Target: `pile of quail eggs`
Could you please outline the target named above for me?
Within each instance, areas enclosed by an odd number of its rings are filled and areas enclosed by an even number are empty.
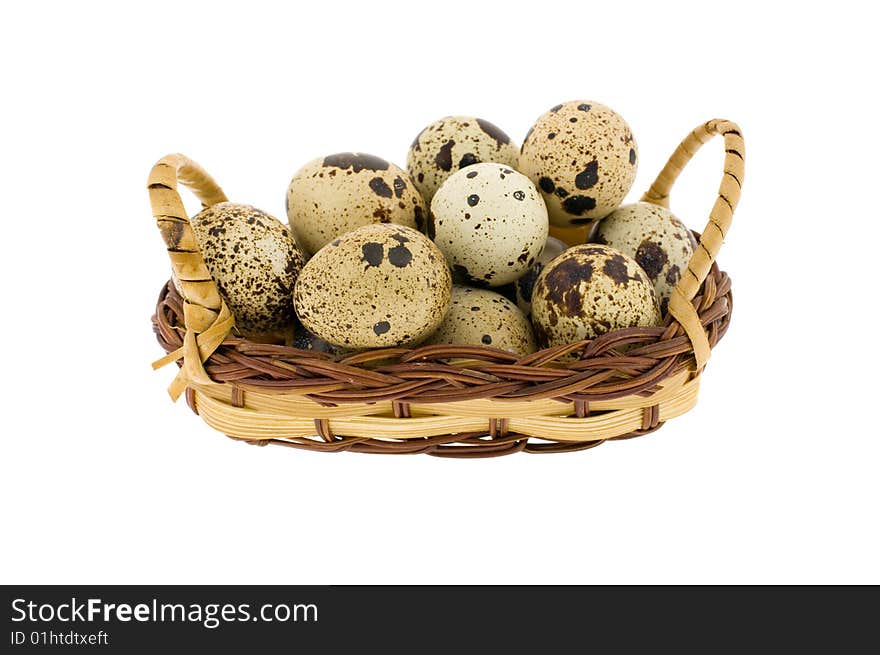
[[[638,146],[626,121],[609,107],[590,101],[572,101],[555,106],[537,119],[519,149],[505,132],[486,120],[465,116],[445,117],[426,126],[411,143],[405,169],[374,155],[349,152],[317,157],[295,172],[286,194],[287,225],[251,206],[224,202],[201,211],[190,221],[209,269],[242,334],[260,340],[281,340],[294,347],[332,352],[433,344],[487,346],[525,355],[541,348],[591,338],[618,328],[661,325],[669,298],[696,246],[692,233],[667,209],[647,203],[621,204],[634,181],[638,160]],[[580,227],[580,244],[570,246],[550,234],[551,230]]]

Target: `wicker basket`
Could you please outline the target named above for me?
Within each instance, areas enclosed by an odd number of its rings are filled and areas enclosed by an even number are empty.
[[[732,304],[729,278],[714,263],[738,201],[744,169],[744,143],[738,125],[718,118],[696,128],[681,143],[642,200],[667,207],[670,188],[685,165],[701,145],[720,133],[725,141],[724,171],[718,194],[699,245],[670,300],[669,314],[664,327],[621,329],[591,340],[541,350],[523,357],[489,347],[450,345],[380,349],[342,357],[235,337],[234,318],[220,296],[201,255],[177,189],[179,182],[192,190],[206,207],[227,200],[220,188],[198,165],[180,154],[165,157],[152,168],[148,184],[153,213],[166,244],[181,294],[169,283],[162,290],[153,320],[154,330],[167,355],[154,364],[154,369],[174,361],[181,367],[169,391],[174,400],[185,391],[189,406],[209,425],[231,437],[255,445],[274,444],[327,452],[420,453],[449,457],[487,457],[519,452],[544,453],[589,449],[606,441],[644,435],[695,406],[701,373],[713,348],[728,329]]]

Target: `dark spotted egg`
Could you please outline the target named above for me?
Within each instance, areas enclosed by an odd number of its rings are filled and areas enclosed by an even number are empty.
[[[407,173],[388,161],[372,155],[361,153],[340,153],[313,160],[301,168],[293,177],[288,187],[286,203],[289,224],[294,237],[307,254],[312,254],[337,237],[364,225],[379,223],[392,223],[424,230],[427,210],[426,204]]]
[[[530,177],[541,191],[547,204],[551,223],[558,226],[589,225],[608,214],[620,205],[633,183],[637,169],[638,149],[630,128],[620,115],[604,105],[590,101],[571,101],[554,107],[540,117],[529,131],[522,146],[519,162],[519,170]]]
[[[525,315],[510,301],[501,295],[492,291],[456,285],[453,287],[450,307],[438,329],[424,344],[451,344],[484,345],[502,349],[522,356],[537,350],[532,327]]]
[[[534,264],[547,238],[548,232],[547,209],[540,195],[528,178],[505,165],[494,163],[479,163],[457,172],[445,181],[433,198],[431,205],[431,222],[429,233],[448,261],[456,282],[481,287],[498,287],[518,279]]]
[[[634,258],[652,281],[663,312],[665,313],[669,298],[687,266],[696,248],[696,240],[688,228],[668,209],[651,203],[641,202],[622,206],[598,223],[591,240],[597,243],[606,244]]]
[[[532,319],[539,343],[544,346],[555,346],[595,337],[616,329],[639,326],[656,326],[661,322],[661,317],[653,286],[644,272],[633,259],[607,246],[592,244],[571,247],[550,263],[539,276],[532,294]]]
[[[293,327],[293,332],[290,345],[295,348],[303,350],[309,350],[333,354],[337,354],[339,351],[336,347],[322,339],[308,330],[297,320]]]
[[[204,259],[221,295],[234,315],[237,327],[244,332],[262,332],[289,326],[294,318],[292,295],[295,282],[304,262],[303,257],[285,225],[270,215],[248,205],[225,202],[208,207],[197,214],[190,221]]]
[[[495,162],[515,168],[518,160],[518,150],[506,133],[490,122],[479,118],[464,116],[450,116],[433,122],[421,131],[411,145],[407,159],[407,168],[418,189],[429,204],[442,183],[455,172],[472,164],[483,162]]]
[[[451,277],[443,255],[427,237],[412,228],[390,224],[377,224],[360,227],[332,241],[320,250],[307,262],[298,278],[293,295],[297,315],[306,329],[331,344],[347,349],[373,348],[403,345],[421,340],[435,330],[442,320],[450,301]]]
[[[559,239],[549,236],[537,260],[529,270],[514,283],[516,292],[516,304],[523,313],[528,316],[531,312],[531,300],[534,284],[544,267],[567,249],[568,245]]]

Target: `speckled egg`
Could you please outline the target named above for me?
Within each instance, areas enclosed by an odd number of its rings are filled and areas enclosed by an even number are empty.
[[[453,287],[450,307],[443,321],[435,332],[424,344],[453,344],[486,345],[523,355],[536,351],[536,345],[532,326],[524,314],[511,302],[499,294],[492,291],[456,285]]]
[[[442,320],[450,301],[451,277],[442,253],[426,236],[411,228],[389,224],[366,225],[337,238],[317,252],[305,265],[297,280],[294,292],[294,302],[298,318],[308,330],[331,344],[348,349],[396,346],[418,341],[435,330]]]
[[[695,238],[688,228],[668,209],[651,203],[641,202],[620,207],[598,224],[591,240],[597,243],[608,245],[634,258],[652,282],[664,314],[672,291],[679,281],[697,246]]]
[[[543,269],[554,259],[561,254],[568,248],[567,244],[556,238],[549,236],[537,260],[529,270],[514,283],[516,291],[516,303],[519,309],[527,316],[531,313],[531,301],[534,284]]]
[[[620,205],[633,183],[637,169],[638,149],[630,128],[620,115],[604,105],[589,101],[571,101],[554,107],[540,117],[528,133],[523,144],[519,162],[519,170],[531,178],[541,191],[547,204],[550,221],[557,226],[586,225],[604,217]]]
[[[339,349],[319,337],[308,330],[297,320],[294,325],[291,343],[292,347],[303,350],[308,350],[333,354],[339,353]]]
[[[205,209],[193,216],[190,222],[209,271],[225,301],[235,317],[237,327],[242,331],[260,332],[288,326],[294,318],[292,293],[297,277],[303,266],[303,257],[285,225],[270,215],[248,205],[224,202]]]
[[[528,178],[503,164],[479,163],[457,172],[445,181],[432,200],[429,234],[448,260],[456,282],[476,286],[502,286],[521,277],[536,260],[548,236],[548,221],[546,207],[540,195]]]
[[[500,294],[515,304],[516,304],[517,297],[516,282],[511,282],[504,285],[496,287],[493,289],[495,292]]]
[[[616,329],[638,326],[654,326],[660,323],[661,317],[653,286],[644,272],[633,259],[607,246],[595,244],[585,244],[570,248],[550,263],[539,276],[532,294],[532,319],[539,343],[546,346],[561,345],[597,336]]]
[[[379,223],[392,223],[424,230],[427,206],[407,173],[392,163],[372,155],[360,153],[340,153],[313,160],[301,168],[293,177],[287,190],[286,205],[290,228],[299,245],[309,256],[337,237],[364,225]]]
[[[407,159],[407,168],[418,189],[429,204],[442,183],[455,172],[467,166],[482,162],[496,162],[515,169],[519,155],[518,150],[506,133],[490,122],[482,119],[464,116],[450,116],[434,122],[421,131],[410,147]]]

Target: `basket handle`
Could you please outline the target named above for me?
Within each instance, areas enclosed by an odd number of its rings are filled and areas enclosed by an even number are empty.
[[[710,212],[708,224],[703,231],[697,247],[671,296],[668,307],[670,313],[681,325],[692,342],[696,359],[697,371],[701,371],[709,358],[711,350],[707,336],[692,301],[705,280],[720,249],[726,234],[732,222],[733,214],[740,198],[741,188],[744,175],[744,162],[745,148],[741,130],[737,124],[723,119],[713,119],[693,130],[679,145],[648,191],[642,196],[642,200],[668,208],[670,191],[680,173],[700,147],[717,135],[723,136],[725,149],[724,170],[717,198]]]
[[[162,158],[153,166],[148,179],[148,189],[153,215],[165,243],[183,301],[185,335],[183,346],[154,363],[154,369],[183,358],[184,364],[168,391],[175,401],[190,381],[210,382],[202,364],[219,345],[234,326],[234,318],[220,295],[203,258],[178,190],[178,182],[190,189],[205,207],[227,201],[225,194],[211,176],[195,162],[181,154],[171,154]]]

